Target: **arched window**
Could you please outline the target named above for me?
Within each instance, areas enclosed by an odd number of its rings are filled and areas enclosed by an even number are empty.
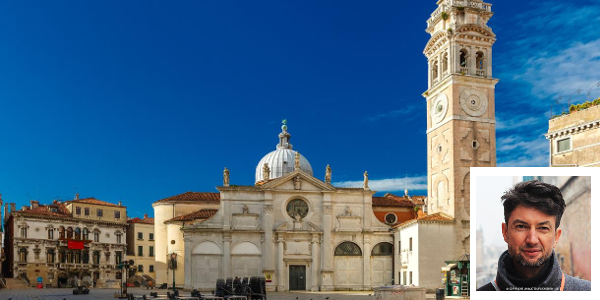
[[[438,62],[436,59],[432,64],[432,68],[431,72],[432,80],[435,84],[436,83],[438,76]]]
[[[100,238],[100,231],[96,229],[95,231],[94,229],[94,242],[98,242],[100,241],[99,236]]]
[[[52,228],[48,228],[47,230],[47,234],[48,234],[47,238],[51,240],[54,239],[54,229]]]
[[[378,244],[373,248],[371,256],[389,256],[393,255],[393,244],[385,242],[383,242]]]
[[[28,253],[27,248],[20,248],[19,253],[19,261],[22,262],[27,262],[27,255]]]
[[[337,256],[362,256],[362,252],[359,246],[352,242],[344,242],[342,243],[336,247],[334,255]]]
[[[479,51],[478,51],[476,55],[476,68],[479,70],[484,70],[484,56],[483,52]]]
[[[54,263],[55,261],[55,250],[51,248],[47,250],[47,263]]]
[[[68,239],[72,239],[73,237],[73,229],[70,227],[68,227],[67,230],[67,237]]]
[[[442,71],[444,75],[448,72],[448,53],[444,53],[442,61]]]
[[[468,54],[467,50],[463,49],[459,51],[459,59],[461,70],[468,68],[468,64],[467,57],[468,59]]]
[[[75,239],[79,240],[80,238],[81,240],[81,229],[79,228],[75,228]]]
[[[58,259],[60,263],[66,263],[66,255],[64,250],[62,250],[58,252]]]
[[[89,240],[89,232],[87,228],[84,228],[83,230],[83,234],[82,239],[85,240]]]
[[[100,251],[94,251],[93,254],[93,264],[98,264],[96,265],[100,264]]]
[[[59,229],[59,238],[61,239],[65,239],[65,228],[61,226]]]

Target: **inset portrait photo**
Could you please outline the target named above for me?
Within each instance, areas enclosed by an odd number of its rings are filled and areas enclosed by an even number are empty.
[[[471,236],[475,236],[475,243],[471,243],[471,272],[477,280],[471,280],[472,297],[492,299],[497,297],[491,291],[511,291],[518,292],[531,291],[588,291],[592,289],[591,277],[593,268],[592,263],[592,186],[598,186],[600,170],[593,168],[471,168],[471,211],[475,212],[471,221]],[[587,300],[586,292],[584,292],[577,295]]]

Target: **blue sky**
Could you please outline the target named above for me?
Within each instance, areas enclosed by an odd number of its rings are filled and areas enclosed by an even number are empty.
[[[406,185],[412,194],[426,194],[426,105],[422,94],[427,88],[427,62],[422,52],[429,37],[425,22],[436,7],[435,1],[116,1],[1,1],[0,8],[0,188],[4,200],[22,205],[34,198],[46,203],[56,198],[69,199],[76,193],[112,202],[123,201],[132,217],[151,212],[151,202],[187,191],[216,191],[215,186],[221,185],[223,167],[231,169],[231,184],[253,185],[255,167],[263,155],[275,149],[282,119],[287,119],[294,147],[310,160],[316,176],[322,179],[327,163],[333,168],[333,181],[340,185],[361,185],[363,172],[368,169],[372,190],[402,193]],[[494,47],[494,76],[500,79],[496,92],[498,166],[548,166],[548,142],[543,138],[552,102],[562,96],[561,103],[585,101],[588,90],[593,98],[599,97],[600,60],[600,4],[596,1],[492,1],[495,14],[489,24],[499,38]]]

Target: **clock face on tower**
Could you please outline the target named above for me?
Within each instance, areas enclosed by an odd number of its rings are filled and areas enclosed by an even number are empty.
[[[432,108],[431,106],[430,112],[432,119],[433,123],[438,123],[442,120],[443,120],[446,114],[448,107],[448,100],[445,94],[441,92],[435,99],[432,103]]]
[[[488,100],[484,93],[481,90],[473,88],[467,88],[460,94],[460,105],[463,110],[469,115],[474,117],[478,117],[484,114],[487,110],[488,104]]]

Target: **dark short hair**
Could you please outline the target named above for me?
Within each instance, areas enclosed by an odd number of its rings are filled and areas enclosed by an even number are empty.
[[[566,205],[561,192],[560,189],[553,185],[536,180],[531,180],[518,183],[512,188],[505,192],[505,193],[501,198],[503,202],[505,222],[508,224],[508,220],[513,211],[520,205],[529,208],[535,208],[547,214],[555,217],[556,225],[555,229],[559,227],[561,218],[564,212]]]

